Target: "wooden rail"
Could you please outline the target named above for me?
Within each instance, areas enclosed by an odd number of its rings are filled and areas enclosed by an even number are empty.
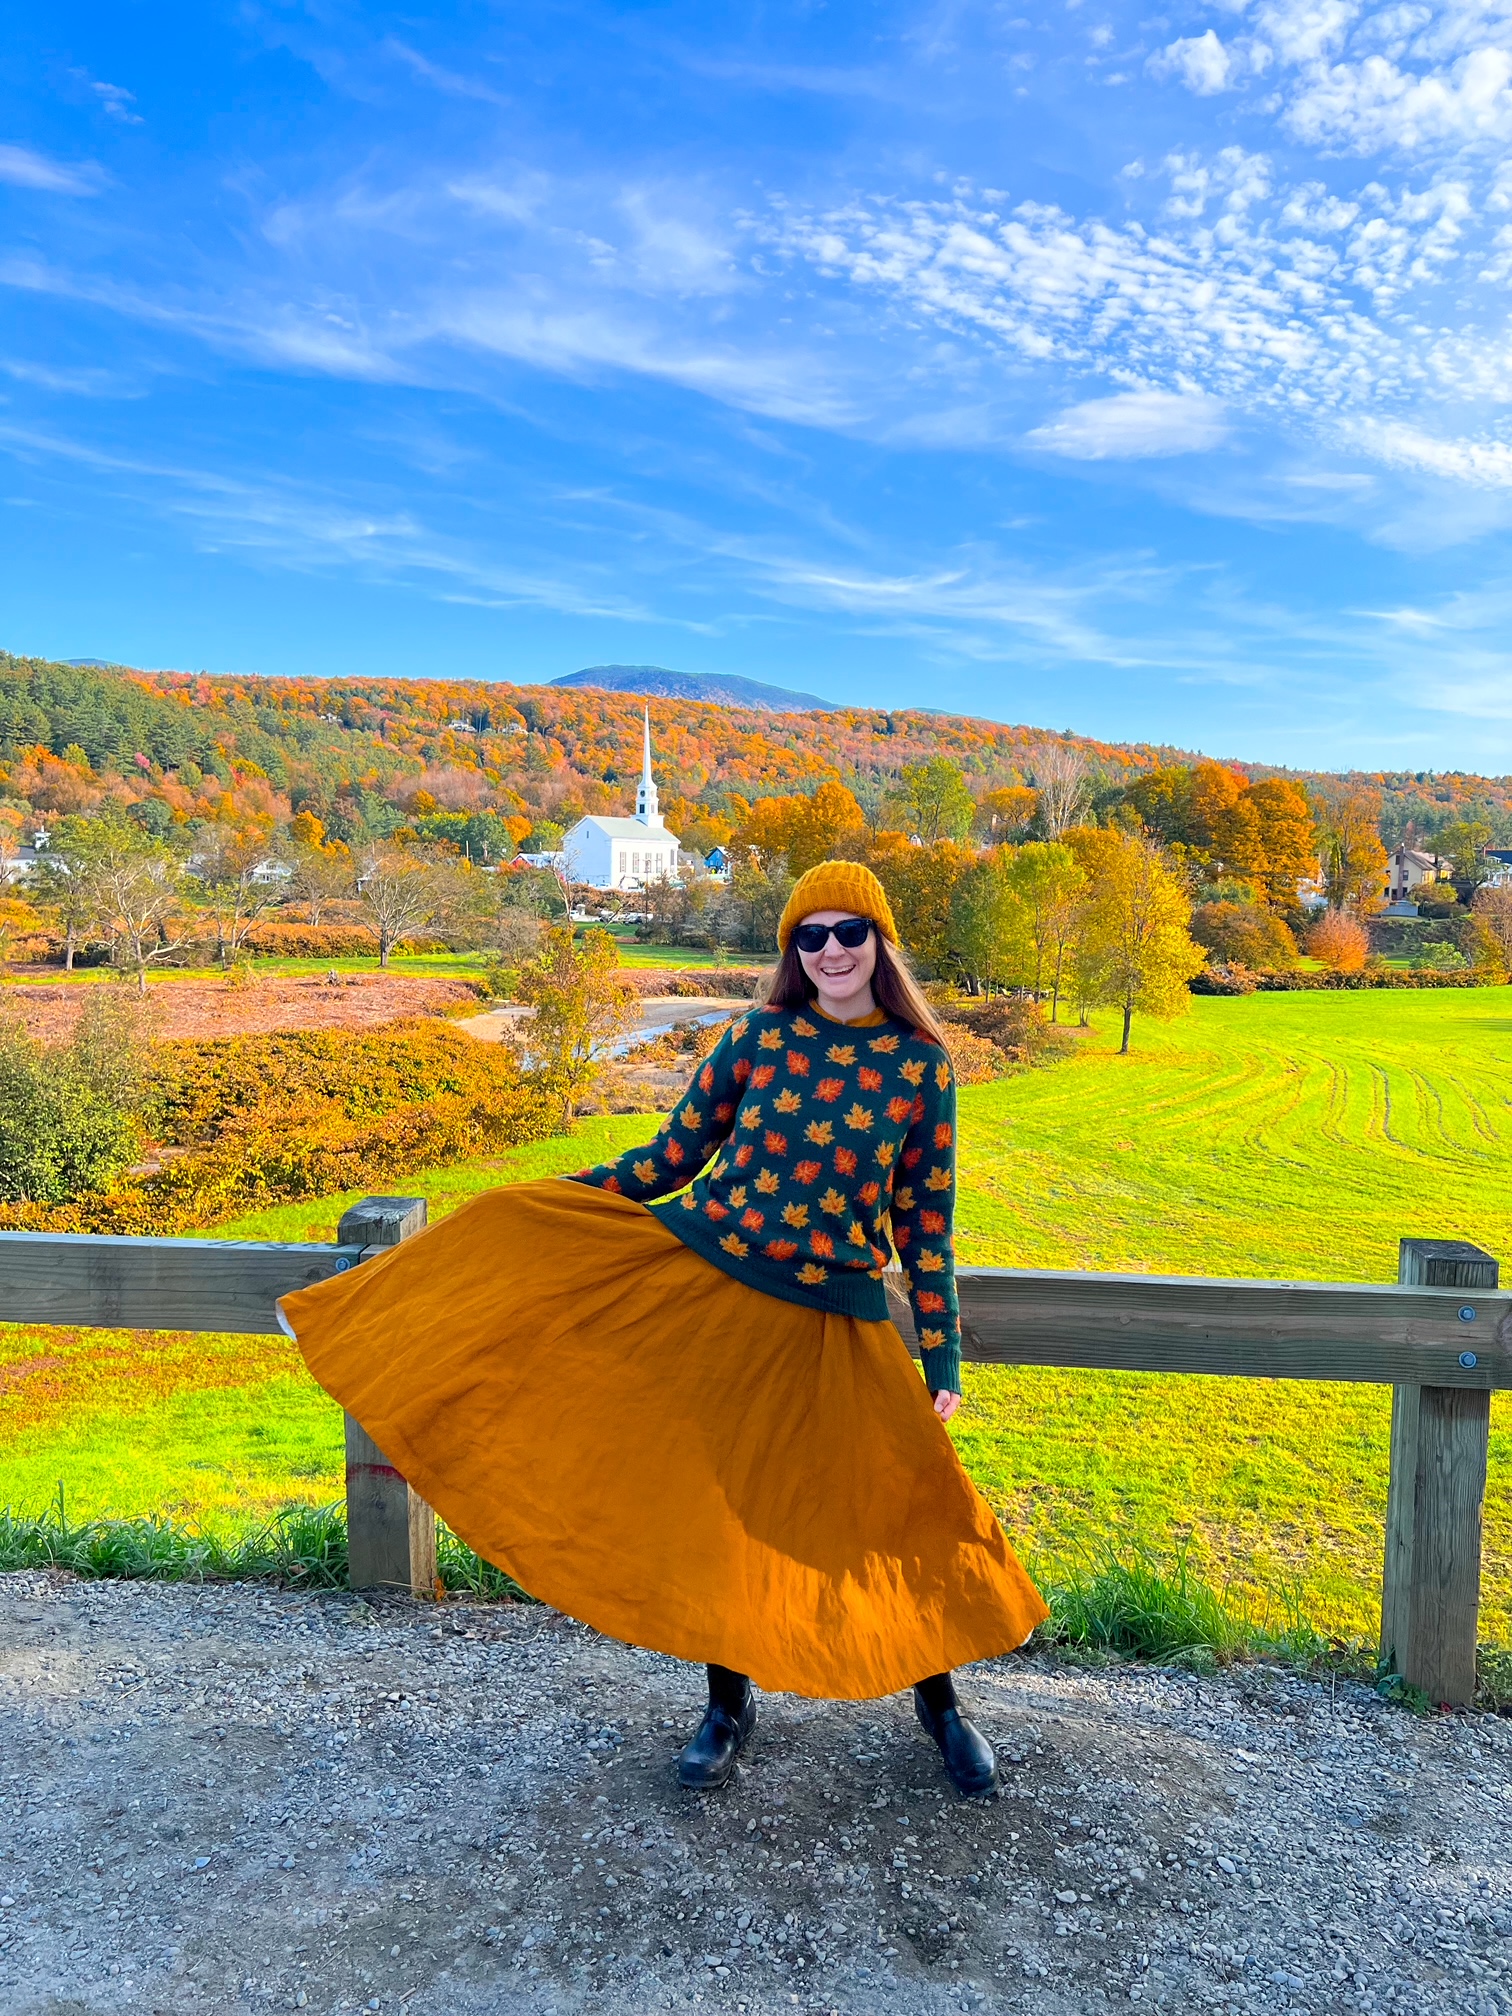
[[[1383,1287],[976,1268],[958,1271],[965,1358],[982,1363],[1388,1384],[1395,1387],[1382,1618],[1382,1657],[1435,1701],[1462,1703],[1473,1697],[1490,1391],[1512,1387],[1512,1296],[1499,1292],[1496,1260],[1462,1241],[1402,1240],[1399,1285]],[[334,1245],[0,1233],[0,1314],[8,1321],[67,1325],[267,1333],[277,1330],[277,1297],[340,1272],[425,1227],[424,1200],[372,1197],[345,1214]],[[435,1572],[435,1519],[357,1423],[347,1419],[349,1550],[352,1585],[432,1592]],[[900,1285],[888,1282],[889,1310],[912,1348],[914,1327]]]

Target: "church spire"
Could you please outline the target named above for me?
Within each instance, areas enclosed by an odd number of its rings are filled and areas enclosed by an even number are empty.
[[[651,742],[649,722],[649,706],[647,703],[644,717],[643,771],[637,794],[636,820],[650,827],[660,827],[661,823],[657,789],[653,778],[651,764]]]

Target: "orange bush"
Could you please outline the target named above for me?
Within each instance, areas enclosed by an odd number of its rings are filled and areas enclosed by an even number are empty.
[[[1308,934],[1307,947],[1309,953],[1337,973],[1355,973],[1363,971],[1370,953],[1369,934],[1364,924],[1349,911],[1330,909],[1325,911]]]

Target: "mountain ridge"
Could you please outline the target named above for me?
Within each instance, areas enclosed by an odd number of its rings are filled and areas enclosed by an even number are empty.
[[[553,688],[592,689],[640,694],[651,697],[689,700],[775,713],[843,711],[839,703],[732,674],[689,674],[651,665],[599,665],[547,681]]]

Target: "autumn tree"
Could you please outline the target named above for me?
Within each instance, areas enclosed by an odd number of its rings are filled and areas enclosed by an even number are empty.
[[[753,853],[736,856],[732,866],[727,898],[720,912],[723,921],[718,933],[721,940],[730,937],[745,950],[759,954],[775,953],[778,924],[796,879],[781,853],[768,861]]]
[[[930,846],[915,844],[898,832],[881,832],[850,856],[862,860],[875,871],[888,896],[903,944],[927,974],[940,975],[950,969],[951,905],[956,883],[975,858],[971,851],[945,839]]]
[[[834,858],[843,847],[863,835],[865,823],[863,813],[851,791],[834,779],[821,783],[813,793],[757,799],[730,843],[737,853],[753,854],[768,862],[782,857],[795,878],[823,860]]]
[[[1125,799],[1147,830],[1171,849],[1175,858],[1193,861],[1209,880],[1247,884],[1256,899],[1284,909],[1296,904],[1299,884],[1317,874],[1317,849],[1313,818],[1304,792],[1281,777],[1251,781],[1230,765],[1202,762],[1192,766],[1166,766],[1146,772],[1127,787]]]
[[[1246,795],[1257,813],[1263,845],[1259,877],[1265,898],[1275,908],[1291,908],[1297,904],[1300,885],[1317,877],[1319,866],[1316,826],[1305,794],[1298,785],[1278,777],[1260,779],[1249,785]]]
[[[958,765],[942,755],[919,764],[905,766],[891,806],[893,814],[902,820],[910,836],[916,836],[927,845],[940,840],[963,842],[971,830],[977,807]]]
[[[1029,830],[1039,810],[1039,793],[1029,786],[1015,785],[995,788],[986,792],[977,802],[971,831],[989,846],[1020,838]]]
[[[966,976],[969,992],[991,991],[992,987],[1014,984],[1026,959],[1022,928],[1022,913],[1010,887],[1004,859],[992,852],[978,857],[962,869],[951,890],[947,941],[950,958]]]
[[[1124,797],[1150,833],[1169,847],[1188,844],[1191,835],[1194,768],[1188,765],[1158,766],[1138,774],[1126,787]]]
[[[1487,821],[1478,818],[1455,821],[1441,828],[1433,837],[1431,844],[1435,852],[1450,861],[1453,882],[1462,889],[1474,889],[1485,881],[1490,868],[1484,852],[1492,844],[1493,830]]]
[[[1325,891],[1330,907],[1368,915],[1384,906],[1388,859],[1379,834],[1379,801],[1372,796],[1356,792],[1330,796],[1321,802],[1319,814],[1320,852]]]
[[[1335,973],[1356,973],[1364,970],[1370,951],[1369,933],[1357,915],[1348,910],[1331,908],[1324,911],[1307,936],[1307,951]]]
[[[1223,900],[1200,904],[1194,911],[1190,930],[1195,941],[1207,949],[1216,964],[1238,964],[1256,970],[1290,970],[1298,965],[1298,948],[1292,933],[1283,919],[1256,905]]]
[[[1473,900],[1472,915],[1489,950],[1493,949],[1503,971],[1512,971],[1512,884],[1500,883],[1480,886]]]
[[[629,1025],[635,1013],[635,999],[615,980],[619,950],[607,932],[593,928],[577,939],[569,925],[552,927],[538,955],[520,966],[515,985],[516,998],[534,1010],[526,1039],[532,1061],[544,1074],[561,1104],[562,1123],[570,1122],[600,1072],[605,1050]]]
[[[1129,1053],[1132,1020],[1136,1010],[1166,1020],[1185,1012],[1189,1004],[1188,982],[1201,968],[1207,955],[1190,937],[1191,904],[1183,881],[1161,848],[1146,836],[1083,828],[1076,835],[1074,850],[1088,879],[1087,902],[1075,951],[1084,998],[1116,1006],[1122,1013],[1121,1056]]]
[[[1019,917],[1018,940],[1029,949],[1030,970],[1026,977],[1037,999],[1049,990],[1053,997],[1052,1020],[1056,1019],[1065,956],[1079,927],[1087,876],[1070,849],[1061,843],[1034,842],[1015,851],[1005,870],[1009,893]]]

